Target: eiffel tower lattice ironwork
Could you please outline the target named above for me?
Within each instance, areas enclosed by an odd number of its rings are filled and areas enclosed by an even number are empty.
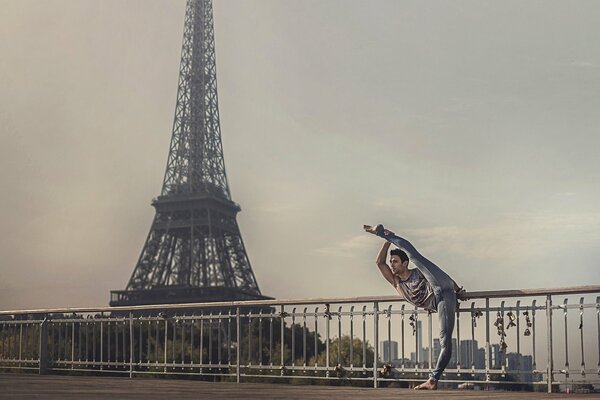
[[[170,148],[161,195],[151,201],[156,213],[149,233],[136,266],[125,290],[111,291],[111,306],[123,305],[264,299],[269,297],[262,296],[248,258],[236,219],[241,207],[232,201],[224,164],[218,106],[212,2],[209,0],[187,0],[177,100]]]

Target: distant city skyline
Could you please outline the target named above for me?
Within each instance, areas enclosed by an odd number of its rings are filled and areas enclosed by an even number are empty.
[[[489,369],[498,372],[503,368],[507,371],[519,371],[524,375],[520,378],[531,382],[536,379],[540,380],[541,374],[534,379],[533,370],[533,359],[531,355],[514,352],[504,352],[500,350],[500,345],[493,343],[490,347],[490,358]],[[460,370],[476,369],[481,370],[486,370],[486,352],[484,347],[478,347],[478,340],[466,339],[460,341],[460,351],[458,351],[457,343],[457,339],[452,338],[452,356],[447,368],[453,369],[458,367],[458,360],[460,360]],[[424,368],[429,367],[429,346],[418,348],[418,360],[417,357],[417,352],[411,352],[409,359],[401,359],[398,355],[398,342],[393,340],[389,341],[385,340],[379,342],[379,361],[383,363],[410,368],[417,366]],[[439,339],[433,338],[433,355],[432,360],[434,366],[436,362],[441,350]],[[456,355],[460,353],[460,358]]]

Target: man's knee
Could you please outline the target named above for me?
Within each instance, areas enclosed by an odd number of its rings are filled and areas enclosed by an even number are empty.
[[[449,337],[442,333],[441,335],[440,333],[440,346],[441,350],[448,349],[450,352],[452,349],[451,340]]]

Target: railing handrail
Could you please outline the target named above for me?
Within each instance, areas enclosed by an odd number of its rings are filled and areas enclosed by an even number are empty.
[[[0,311],[0,315],[47,314],[61,313],[65,314],[74,313],[80,313],[151,310],[166,310],[176,309],[229,307],[233,308],[238,307],[288,305],[330,304],[351,303],[394,302],[400,302],[405,300],[397,296],[371,296],[336,298],[315,298],[260,300],[215,302],[195,303],[165,304],[109,307],[58,308],[52,309],[12,310]],[[573,295],[600,292],[600,285],[579,286],[554,288],[494,290],[487,291],[462,292],[459,296],[460,300],[499,298],[543,296],[552,295]]]

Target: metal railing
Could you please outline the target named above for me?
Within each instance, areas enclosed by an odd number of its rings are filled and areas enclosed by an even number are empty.
[[[239,382],[245,379],[321,379],[371,382],[374,388],[394,381],[406,384],[424,380],[434,367],[440,349],[437,334],[437,318],[426,311],[417,309],[394,296],[382,297],[330,298],[160,305],[127,307],[82,308],[0,311],[0,370],[33,370],[42,374],[54,371],[83,371],[101,374],[126,374],[131,377],[145,374],[209,376]],[[549,392],[558,390],[557,385],[599,384],[600,374],[600,285],[550,289],[489,291],[464,293],[458,308],[453,340],[453,357],[441,381],[446,384],[469,382],[475,385],[520,385],[525,388],[543,387]]]

